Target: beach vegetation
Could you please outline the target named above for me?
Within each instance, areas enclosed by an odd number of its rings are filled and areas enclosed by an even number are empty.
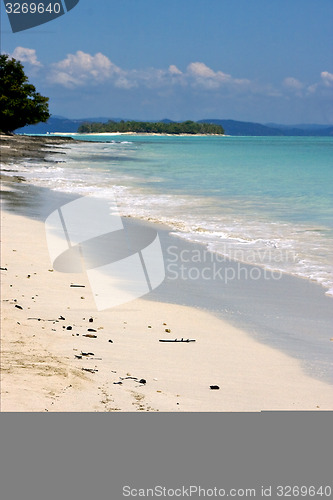
[[[0,56],[0,130],[4,133],[12,133],[13,131],[26,125],[36,124],[40,122],[46,122],[50,116],[48,105],[49,99],[37,92],[35,86],[29,83],[22,64],[15,59],[4,54]]]
[[[84,122],[78,129],[78,133],[113,133],[117,132],[122,133],[150,133],[178,135],[183,134],[194,135],[199,134],[212,135],[214,134],[221,135],[225,134],[222,125],[204,123],[200,123],[192,121],[178,122],[150,122],[128,121],[122,120],[118,122],[110,120],[106,123],[94,122]]]

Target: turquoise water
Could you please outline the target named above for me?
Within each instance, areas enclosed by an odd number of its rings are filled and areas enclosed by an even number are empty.
[[[59,164],[59,156],[55,156],[56,164],[28,164],[21,173],[32,182],[59,190],[105,197],[113,190],[117,193],[118,203],[123,213],[169,223],[177,236],[203,243],[212,250],[246,262],[258,264],[319,282],[327,289],[333,288],[333,212],[332,208],[333,190],[333,138],[291,137],[218,137],[104,136],[75,136],[91,142],[71,145],[61,149],[66,153]]]

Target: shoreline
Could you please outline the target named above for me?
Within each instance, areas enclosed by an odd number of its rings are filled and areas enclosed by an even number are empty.
[[[3,411],[73,411],[260,411],[264,409],[333,409],[332,386],[310,364],[305,372],[304,358],[311,357],[321,356],[333,346],[326,334],[325,307],[318,286],[298,282],[296,278],[285,279],[275,291],[266,283],[235,282],[223,290],[218,283],[206,283],[166,282],[151,294],[121,307],[97,314],[86,281],[83,299],[69,287],[69,281],[87,279],[84,275],[61,274],[51,270],[45,239],[44,221],[49,212],[74,198],[68,195],[13,180],[14,191],[5,192],[2,265],[8,271],[1,271],[4,287],[2,353],[4,387],[1,398]],[[75,357],[81,350],[88,353],[91,345],[98,346],[98,372],[91,373],[81,369],[89,367]],[[171,236],[165,228],[160,234],[166,246],[179,244],[179,249],[193,249],[196,245]],[[165,330],[168,326],[177,338],[196,338],[194,344],[165,344],[157,342],[168,334]],[[87,333],[87,315],[95,316],[98,338],[81,337]],[[61,315],[75,325],[76,332],[67,331],[58,319]],[[318,348],[313,333],[321,328],[322,341]],[[308,315],[307,302],[316,308],[317,316]],[[111,332],[112,344],[103,337],[104,331]],[[147,380],[145,385],[136,383],[134,377]],[[96,352],[88,361],[92,367],[97,357]],[[130,223],[137,225],[141,220],[129,217]],[[211,384],[221,386],[216,392],[209,389]],[[24,310],[15,307],[21,298]],[[31,403],[21,396],[28,392]],[[43,145],[48,144],[49,137],[43,137]],[[291,301],[282,300],[287,292]],[[33,352],[33,361],[29,360],[28,352]],[[45,375],[44,368],[55,377]],[[50,150],[38,153],[46,156]],[[27,149],[31,159],[34,154]],[[154,387],[158,381],[161,388]]]
[[[138,132],[117,132],[114,134],[119,135],[141,136],[155,136],[176,137],[213,137],[211,136],[218,137],[225,137],[225,134],[190,134],[182,133],[176,134],[160,133]],[[80,135],[112,135],[115,133],[110,133],[106,132],[104,133],[93,133],[77,134]]]
[[[86,276],[52,271],[46,245],[43,223],[3,211],[3,247],[1,267],[3,294],[2,298],[1,379],[1,411],[219,411],[306,410],[327,410],[333,408],[333,399],[330,385],[310,377],[304,373],[298,361],[251,338],[247,332],[197,308],[150,300],[148,296],[109,310],[97,312],[93,303]],[[195,343],[159,343],[160,338],[195,338]],[[96,337],[86,337],[89,328],[94,328]],[[70,288],[72,282],[83,284],[85,288]],[[209,385],[219,385],[219,390],[211,390]],[[83,352],[92,354],[80,358]]]
[[[75,132],[71,133],[60,132],[51,133],[46,135],[52,137],[53,135],[58,136],[117,136],[121,135],[136,136],[144,136],[179,137],[232,137],[225,134],[188,134],[184,133],[176,134],[158,133],[140,132],[112,132],[90,133],[81,133]]]
[[[120,174],[124,182],[120,181],[118,177],[107,180],[108,176],[112,177],[112,168],[105,170],[106,175],[104,179],[98,172],[95,180],[92,176],[93,172],[89,168],[82,184],[79,178],[74,182],[76,171],[70,168],[69,172],[71,179],[67,185],[66,175],[56,183],[55,187],[78,196],[87,193],[93,196],[96,190],[107,197],[114,187],[122,189],[125,195],[124,202],[124,214],[140,219],[165,224],[171,229],[179,233],[178,236],[197,242],[203,241],[211,250],[250,264],[256,265],[320,284],[328,296],[333,296],[332,270],[328,256],[331,252],[327,246],[328,255],[320,256],[325,249],[325,235],[332,243],[332,234],[330,228],[312,221],[296,223],[295,227],[291,221],[273,216],[271,221],[267,214],[262,217],[260,213],[254,214],[253,220],[241,212],[241,205],[234,204],[234,217],[228,209],[228,202],[222,199],[217,212],[223,217],[226,234],[222,232],[213,217],[211,226],[205,219],[205,206],[200,216],[200,210],[191,219],[191,207],[185,212],[173,208],[179,206],[180,192],[173,190],[163,193],[154,179],[154,188],[149,192],[141,182],[139,177],[134,174],[133,179],[126,179],[126,171]],[[74,159],[76,154],[87,155],[92,140],[94,144],[93,149],[99,150],[100,158],[109,161],[108,150],[110,147],[110,161],[116,153],[112,148],[129,149],[128,157],[122,153],[122,161],[141,161],[137,151],[136,139],[130,142],[112,136],[103,138],[83,136],[78,140],[73,136],[68,146],[52,148],[55,153],[74,155],[73,159],[73,169],[78,158]],[[169,197],[173,205],[169,210],[170,217],[165,217],[163,212],[158,209],[158,196],[162,196],[163,203]],[[48,176],[48,165],[42,166],[41,179],[35,178],[36,185],[41,185],[45,179],[48,185],[52,185],[52,177]],[[30,178],[29,165],[24,163],[22,169],[18,168],[18,176]],[[57,167],[56,163],[66,163],[68,159],[60,156],[57,161],[53,154],[47,161],[56,162],[50,167]],[[184,185],[182,189],[187,204],[191,205],[192,201]],[[39,168],[32,162],[32,173]],[[248,250],[243,243],[249,238]],[[49,136],[43,136],[42,140],[47,143]],[[221,208],[224,204],[224,213],[231,215],[225,217]],[[214,198],[208,198],[207,202],[212,203]],[[318,253],[312,250],[318,246]],[[147,209],[152,201],[152,209]],[[221,142],[217,141],[218,146],[222,146]],[[308,230],[310,238],[306,238]],[[200,203],[206,203],[203,198]],[[175,146],[179,142],[175,139]],[[215,144],[214,138],[211,144]],[[206,145],[204,140],[202,147]],[[147,169],[146,174],[150,175]]]
[[[16,160],[20,161],[24,159],[45,159],[47,154],[54,153],[56,152],[55,146],[59,146],[68,144],[74,140],[70,137],[61,137],[57,135],[53,136],[39,136],[17,135],[12,135],[14,136],[0,134],[0,161],[6,164],[11,163]]]

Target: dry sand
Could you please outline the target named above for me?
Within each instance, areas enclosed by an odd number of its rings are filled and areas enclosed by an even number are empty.
[[[287,410],[321,410],[333,408],[333,392],[331,386],[305,375],[297,361],[289,356],[255,341],[245,332],[199,309],[149,301],[149,296],[113,309],[96,312],[86,275],[58,273],[52,270],[48,254],[43,223],[3,211],[2,218],[2,254],[1,258],[2,296],[1,365],[1,411],[53,411],[62,412],[85,411],[166,411],[171,412],[198,411],[234,411]],[[160,343],[159,339],[194,339],[194,343]],[[85,288],[72,288],[71,284],[85,285]],[[219,390],[211,390],[210,385],[219,385]]]

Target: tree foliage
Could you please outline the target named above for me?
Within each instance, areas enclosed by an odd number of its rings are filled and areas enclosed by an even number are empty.
[[[223,127],[215,124],[199,123],[191,121],[187,121],[179,123],[173,122],[168,123],[162,122],[148,122],[124,121],[116,122],[111,120],[106,123],[92,122],[87,122],[81,125],[78,129],[78,133],[103,133],[108,132],[112,133],[117,132],[123,133],[127,132],[144,133],[157,133],[177,135],[178,134],[188,134],[192,135],[199,134],[216,134],[220,135],[224,134]]]
[[[23,65],[18,61],[14,59],[9,59],[8,55],[0,55],[0,131],[7,133],[15,130],[26,125],[34,124],[47,121],[50,116],[48,106],[49,99],[37,92],[35,86],[28,82],[28,78],[24,72]]]

